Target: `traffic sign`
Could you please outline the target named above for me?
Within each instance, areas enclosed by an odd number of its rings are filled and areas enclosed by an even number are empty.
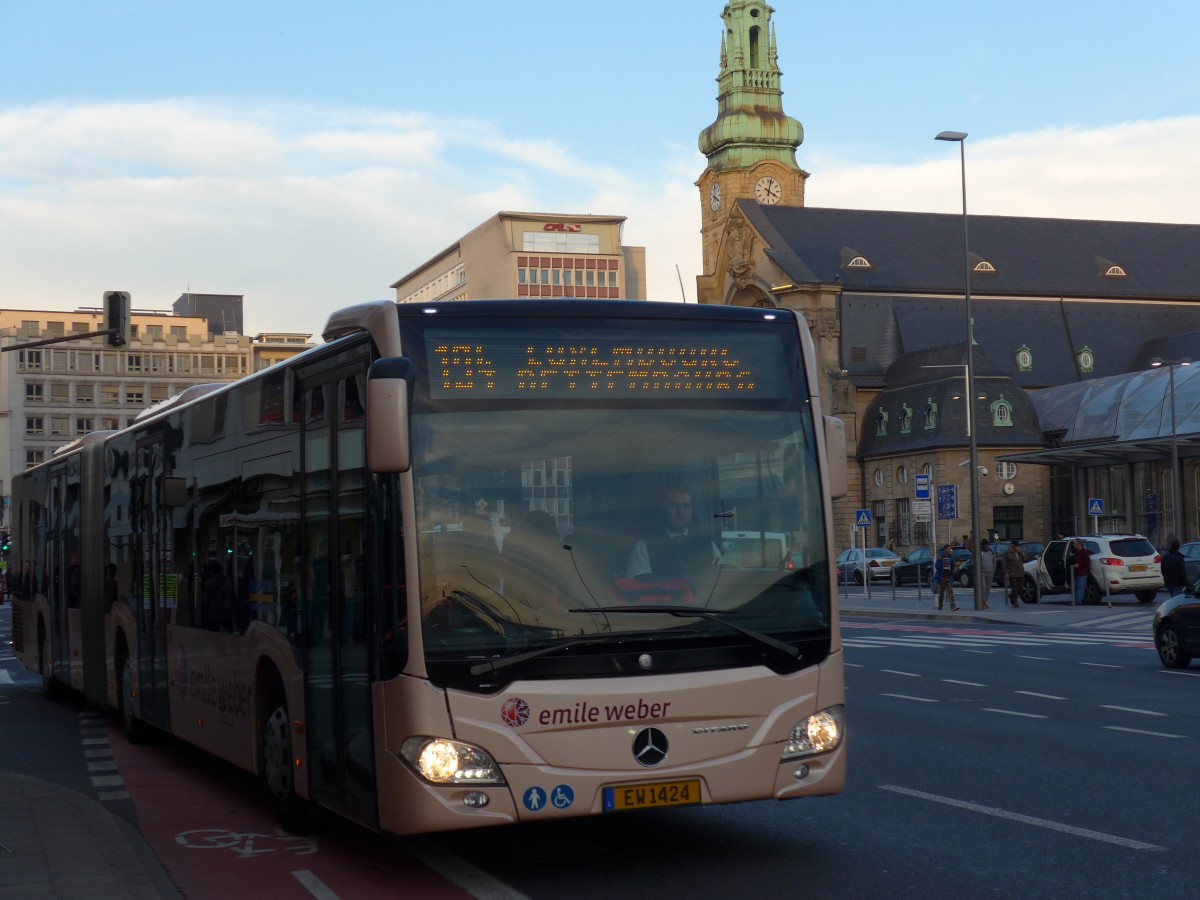
[[[923,501],[931,500],[931,476],[923,474],[914,475],[914,496],[916,500]]]
[[[855,527],[869,527],[872,523],[871,514],[869,510],[865,509],[859,509],[856,513],[856,518]]]
[[[1090,498],[1088,501],[1088,516],[1099,516],[1104,515],[1103,508],[1103,500],[1100,498]]]
[[[911,509],[915,522],[927,524],[932,522],[932,500],[920,500],[918,499],[911,502]]]
[[[953,520],[959,518],[958,511],[957,485],[937,485],[937,494],[938,520]]]

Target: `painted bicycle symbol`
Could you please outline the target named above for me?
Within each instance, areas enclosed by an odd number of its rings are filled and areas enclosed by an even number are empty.
[[[242,858],[248,858],[280,850],[298,855],[310,855],[318,852],[318,841],[316,837],[297,836],[277,828],[274,834],[248,833],[230,831],[225,829],[199,829],[181,833],[176,836],[177,843],[190,849],[230,849]],[[273,843],[277,846],[266,846]]]

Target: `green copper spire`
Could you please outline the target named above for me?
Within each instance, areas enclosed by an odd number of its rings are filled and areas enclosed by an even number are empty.
[[[709,159],[708,168],[715,170],[750,167],[759,162],[773,160],[799,172],[794,150],[803,142],[803,127],[798,121],[785,115],[782,108],[781,72],[778,67],[775,34],[771,19],[774,10],[761,0],[733,0],[724,7],[725,32],[722,38],[717,119],[699,134],[699,150]]]

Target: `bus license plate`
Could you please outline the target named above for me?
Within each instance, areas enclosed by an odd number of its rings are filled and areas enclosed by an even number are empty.
[[[701,802],[700,782],[697,778],[689,780],[610,787],[603,790],[603,811],[617,811],[658,807],[697,804]]]

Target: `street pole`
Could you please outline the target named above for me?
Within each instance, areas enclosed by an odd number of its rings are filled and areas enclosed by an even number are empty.
[[[971,510],[971,533],[973,565],[973,592],[974,610],[982,609],[985,601],[984,585],[978,575],[981,570],[978,453],[976,433],[973,423],[972,407],[975,402],[973,347],[973,321],[971,291],[971,264],[970,260],[965,166],[965,141],[968,135],[962,132],[942,131],[934,139],[959,143],[962,193],[962,205],[965,281],[964,286],[966,329],[966,383],[968,410],[969,472],[969,483]]]
[[[1186,357],[1174,360],[1166,360],[1155,356],[1150,363],[1151,368],[1167,367],[1169,380],[1170,443],[1171,489],[1173,512],[1172,522],[1174,529],[1175,539],[1182,541],[1186,539],[1182,516],[1183,516],[1182,484],[1180,474],[1178,450],[1174,370],[1176,366],[1192,366],[1192,360]],[[1171,535],[1163,534],[1163,544],[1171,543],[1165,539]]]

